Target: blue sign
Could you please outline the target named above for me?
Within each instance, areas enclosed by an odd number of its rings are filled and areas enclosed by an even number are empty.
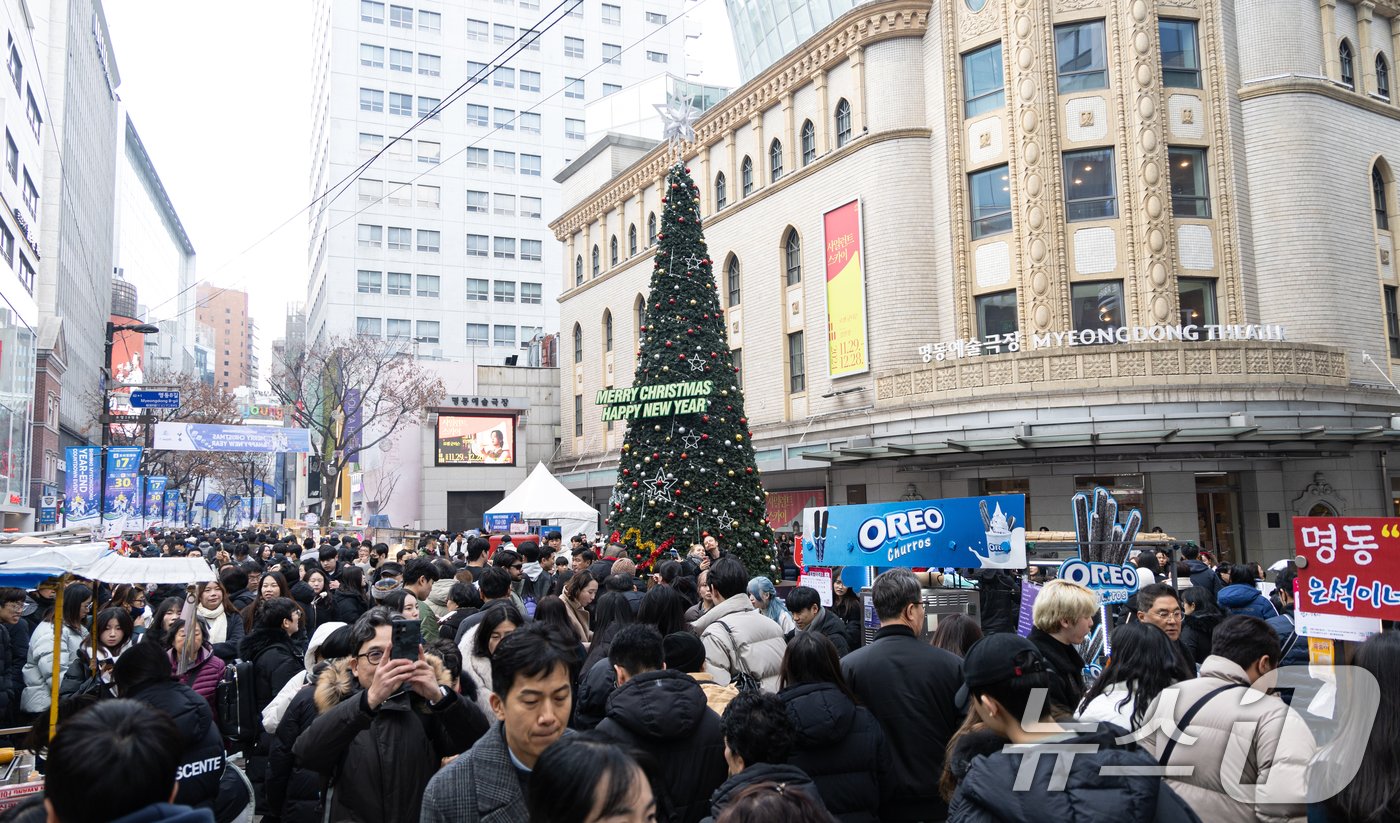
[[[521,520],[521,513],[514,512],[512,513],[487,513],[484,515],[485,521],[485,527],[488,532],[495,533],[508,533],[512,524]]]
[[[811,565],[931,568],[1026,568],[1024,495],[993,495],[989,496],[803,509],[804,560]]]
[[[1135,567],[1128,565],[1119,565],[1073,558],[1065,561],[1061,564],[1056,578],[1081,585],[1097,593],[1102,604],[1127,603],[1137,589],[1138,579]]]
[[[178,490],[171,489],[167,488],[164,493],[163,517],[163,521],[169,525],[177,525],[177,508],[180,497]]]
[[[145,478],[146,486],[145,509],[145,524],[147,528],[157,527],[162,525],[164,518],[164,500],[167,478],[163,476],[153,476]]]
[[[307,429],[255,426],[195,424],[162,422],[156,425],[153,447],[160,450],[273,453],[288,452],[311,453],[310,433]]]
[[[106,495],[103,507],[103,536],[116,538],[126,531],[140,528],[139,521],[142,515],[139,486],[139,471],[142,447],[108,447],[107,452],[106,477]]]
[[[180,393],[176,391],[142,390],[132,390],[129,395],[129,400],[131,407],[139,409],[178,409],[180,405]]]
[[[101,507],[100,492],[100,449],[96,447],[68,447],[66,451],[66,512],[68,526],[95,527],[99,524]]]

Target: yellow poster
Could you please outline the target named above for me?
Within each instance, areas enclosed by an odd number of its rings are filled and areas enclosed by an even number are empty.
[[[1320,665],[1334,665],[1334,642],[1330,639],[1314,637],[1308,638],[1309,663]]]
[[[826,213],[824,217],[825,244],[826,302],[829,351],[829,376],[833,378],[863,373],[869,369],[861,227],[859,201],[853,201]]]

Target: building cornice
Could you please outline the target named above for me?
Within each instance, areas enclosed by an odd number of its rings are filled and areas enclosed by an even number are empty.
[[[1286,75],[1250,83],[1239,90],[1238,95],[1243,102],[1277,95],[1298,94],[1314,94],[1357,106],[1371,112],[1396,120],[1400,120],[1400,106],[1344,87],[1324,78],[1295,75]]]
[[[822,72],[847,59],[852,52],[892,38],[922,37],[927,30],[931,0],[885,0],[858,6],[759,75],[734,91],[699,119],[695,127],[696,139],[683,147],[680,159],[689,162],[710,146],[721,141],[726,133],[743,125]],[[599,190],[549,224],[561,243],[582,227],[664,177],[672,156],[668,146],[662,143]]]

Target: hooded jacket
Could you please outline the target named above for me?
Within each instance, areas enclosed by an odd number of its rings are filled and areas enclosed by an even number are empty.
[[[384,704],[372,712],[368,709],[367,694],[351,671],[349,659],[332,662],[317,678],[313,699],[319,715],[296,739],[292,749],[299,765],[331,779],[330,819],[343,823],[417,823],[425,787],[439,769],[442,759],[465,752],[488,728],[487,720],[475,706],[455,694],[431,707],[414,694],[406,703]],[[440,684],[449,685],[452,679],[439,662],[430,659]]]
[[[369,610],[369,606],[364,597],[356,592],[337,589],[332,595],[332,616],[335,621],[342,622],[353,625],[359,617]]]
[[[185,685],[173,680],[150,684],[127,696],[170,715],[180,733],[183,746],[181,764],[177,772],[178,792],[174,802],[189,806],[206,807],[211,805],[218,793],[220,780],[225,767],[225,754],[219,729],[207,701]]]
[[[421,615],[421,633],[425,644],[436,641],[440,636],[440,622],[442,617],[447,614],[447,601],[449,593],[457,581],[453,577],[435,581],[432,585],[428,598],[419,603]]]
[[[1227,658],[1212,655],[1203,661],[1200,677],[1177,684],[1150,705],[1143,727],[1155,729],[1143,742],[1144,748],[1158,758],[1166,746],[1168,733],[1179,727],[1178,720],[1203,697],[1223,686],[1235,686],[1209,699],[1182,731],[1196,740],[1192,745],[1176,744],[1167,766],[1191,768],[1190,774],[1168,777],[1166,782],[1204,819],[1213,823],[1253,823],[1257,821],[1300,821],[1307,815],[1302,791],[1307,787],[1307,772],[1317,746],[1305,722],[1278,697],[1253,690],[1243,668]],[[1257,804],[1247,804],[1231,797],[1226,780],[1240,784],[1232,790],[1252,793]]]
[[[1209,656],[1214,630],[1225,617],[1217,613],[1205,613],[1199,610],[1195,613],[1183,616],[1180,644],[1192,655],[1193,660],[1199,662]]]
[[[663,670],[640,673],[612,691],[607,702],[606,716],[597,727],[598,731],[649,757],[658,768],[657,783],[665,789],[675,823],[695,823],[705,817],[709,798],[725,779],[727,772],[720,718],[708,708],[705,693],[694,679],[680,671]]]
[[[20,697],[24,687],[24,669],[29,646],[30,629],[28,622],[22,619],[11,625],[0,625],[0,721],[8,722],[12,720],[19,707]]]
[[[263,630],[259,629],[246,637],[240,646],[240,658],[253,663],[254,703],[259,714],[269,704],[286,682],[303,670],[304,662],[288,634],[280,629]]]
[[[802,683],[779,692],[796,731],[795,744],[788,762],[810,776],[830,812],[845,823],[877,823],[882,794],[882,774],[887,755],[884,735],[875,716],[863,707],[859,707],[833,683]]]
[[[972,758],[949,806],[948,823],[992,821],[1024,821],[1028,823],[1097,823],[1193,823],[1200,818],[1155,774],[1132,776],[1104,776],[1101,771],[1106,767],[1152,768],[1156,760],[1133,744],[1123,748],[1114,743],[1122,731],[1103,723],[1095,731],[1044,744],[1045,749],[1027,770],[1033,775],[1030,789],[1017,791],[1017,780],[1025,753],[997,751]],[[1075,751],[1072,759],[1054,754],[1071,746],[1095,747],[1093,751]],[[1057,774],[1064,759],[1069,759],[1068,774]],[[1064,781],[1062,788],[1055,788],[1056,781]]]
[[[1201,560],[1186,560],[1191,586],[1200,587],[1209,591],[1217,597],[1223,586],[1223,582],[1215,572]]]
[[[764,690],[774,694],[778,690],[781,665],[786,649],[782,631],[776,622],[763,615],[754,608],[746,592],[741,592],[724,600],[701,616],[692,628],[699,633],[705,646],[708,669],[719,685],[726,685],[740,673],[748,673],[758,680]]]
[[[747,767],[723,782],[710,799],[710,817],[705,818],[705,823],[712,823],[720,817],[725,809],[742,791],[755,784],[770,782],[783,785],[785,791],[795,790],[809,795],[818,806],[823,804],[820,794],[809,776],[799,768],[788,764],[757,763]]]
[[[1220,590],[1216,598],[1220,608],[1230,614],[1242,614],[1258,617],[1266,621],[1279,615],[1277,611],[1265,596],[1253,585],[1232,584]]]

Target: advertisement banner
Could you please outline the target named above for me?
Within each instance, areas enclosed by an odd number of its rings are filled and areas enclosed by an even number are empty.
[[[146,528],[162,527],[164,520],[164,501],[167,478],[162,476],[152,476],[146,478],[145,512],[145,522]]]
[[[484,516],[484,523],[486,531],[493,533],[505,533],[509,532],[511,525],[521,519],[521,513],[515,512],[510,513],[486,513]]]
[[[311,453],[310,433],[307,429],[159,422],[155,427],[154,448],[163,450],[233,452],[281,453],[286,452]]]
[[[252,521],[252,499],[247,496],[238,496],[238,520],[239,526],[248,526]]]
[[[144,532],[146,527],[145,522],[146,499],[145,494],[145,477],[138,475],[134,486],[131,504],[131,510],[127,520],[126,531],[135,531]]]
[[[179,497],[179,491],[167,488],[164,493],[163,518],[165,523],[172,526],[177,525],[177,509]]]
[[[350,462],[358,462],[358,456],[363,440],[362,435],[363,425],[362,394],[359,389],[347,388],[344,395],[345,415],[345,427],[346,459]]]
[[[188,515],[188,502],[181,496],[177,496],[176,501],[176,509],[175,522],[177,526],[184,527],[189,524]]]
[[[803,510],[810,508],[820,508],[826,505],[825,489],[771,491],[766,498],[767,518],[775,529],[785,529],[795,522],[801,520]]]
[[[1301,612],[1394,620],[1400,620],[1400,518],[1331,518],[1295,517],[1293,525],[1297,555],[1303,559],[1299,566],[1297,611]]]
[[[140,514],[138,481],[142,447],[108,447],[107,452],[106,477],[106,494],[102,516],[104,537],[118,537],[125,531],[136,529],[136,519]]]
[[[1023,569],[1026,565],[1024,495],[1010,494],[977,497],[810,508],[803,511],[804,560],[812,565],[929,568],[994,568]]]
[[[858,199],[825,213],[823,217],[827,321],[829,351],[828,364],[829,376],[833,378],[863,373],[869,370],[867,339],[863,248],[860,206]]]
[[[465,465],[482,465],[515,466],[514,454],[516,417],[508,415],[469,415],[439,414],[436,433],[436,466]]]
[[[66,517],[68,526],[98,527],[101,508],[100,493],[100,449],[96,447],[67,447],[66,452]]]

